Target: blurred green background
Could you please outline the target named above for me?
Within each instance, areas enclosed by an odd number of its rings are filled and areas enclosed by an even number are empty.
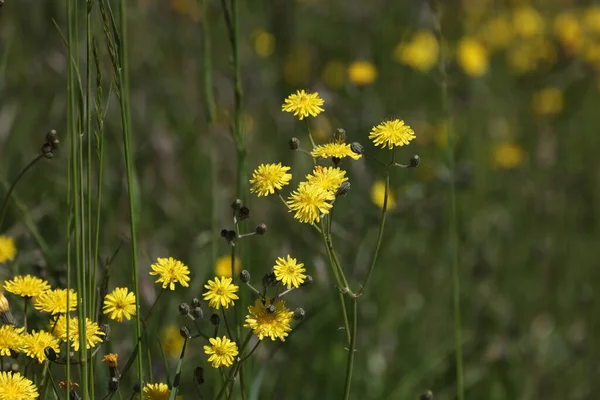
[[[414,128],[417,140],[396,152],[400,161],[418,153],[421,166],[392,173],[393,205],[385,230],[381,257],[365,295],[361,300],[353,399],[414,399],[429,388],[439,400],[456,398],[453,340],[450,229],[451,185],[456,185],[466,399],[595,399],[600,389],[598,266],[600,171],[597,161],[600,141],[600,8],[591,1],[560,0],[520,1],[478,0],[444,1],[443,44],[435,40],[433,15],[427,1],[256,0],[240,2],[240,46],[249,173],[261,162],[280,162],[291,166],[295,184],[311,171],[311,159],[286,147],[294,135],[309,149],[304,123],[281,111],[284,97],[298,89],[316,90],[325,101],[325,113],[309,120],[319,144],[328,141],[336,127],[345,128],[349,141],[360,141],[374,157],[386,158],[366,139],[371,127],[388,118],[401,118]],[[135,166],[139,183],[142,315],[159,291],[147,273],[156,257],[177,257],[191,268],[192,285],[167,294],[149,324],[172,357],[169,365],[172,377],[180,348],[178,304],[201,294],[204,283],[215,274],[215,258],[230,253],[225,240],[213,241],[213,229],[233,228],[229,204],[235,199],[236,155],[229,128],[233,113],[231,51],[219,2],[210,0],[207,11],[195,0],[129,1],[129,49]],[[316,281],[310,289],[293,292],[287,300],[289,307],[304,306],[308,316],[284,344],[269,342],[259,348],[248,374],[253,399],[341,398],[346,358],[339,306],[320,237],[309,226],[296,222],[276,197],[259,198],[246,194],[251,217],[242,230],[251,231],[261,221],[269,226],[267,235],[241,240],[242,264],[257,283],[278,257],[289,253],[303,262]],[[49,0],[6,0],[0,16],[0,192],[37,153],[50,127],[65,139],[67,50],[54,23],[66,30],[64,2]],[[64,285],[66,246],[67,149],[31,170],[17,188],[2,234],[17,238],[19,257],[0,271],[3,280],[17,273],[43,274],[54,285]],[[353,188],[335,207],[335,244],[354,287],[363,279],[376,238],[383,173],[376,164],[365,159],[343,162]],[[113,265],[110,287],[130,285],[128,250],[129,219],[118,103],[112,96],[106,120],[106,166],[103,185],[101,256],[104,261],[123,243]],[[204,108],[201,22],[207,17],[211,24],[217,123],[209,131]],[[182,398],[197,398],[190,381],[195,366],[206,368],[205,399],[220,382],[205,360],[200,343],[193,342],[184,364]],[[125,360],[132,348],[134,321],[114,326],[109,348]],[[438,60],[442,47],[447,56],[452,121],[442,116]],[[95,31],[103,64],[105,96],[110,85],[111,68],[99,22]],[[455,128],[456,175],[448,162],[448,124]],[[164,371],[156,345],[154,379],[164,381]],[[129,395],[133,380],[121,383],[125,398]],[[97,393],[105,393],[104,382],[98,377]],[[78,34],[85,54],[84,30]]]

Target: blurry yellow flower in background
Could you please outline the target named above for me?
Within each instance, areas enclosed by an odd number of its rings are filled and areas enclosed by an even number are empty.
[[[458,44],[457,53],[457,59],[458,63],[466,74],[476,77],[483,76],[489,69],[488,53],[484,46],[477,39],[470,37],[462,37]]]
[[[0,329],[0,356],[11,356],[11,351],[16,352],[20,352],[22,347],[23,339],[22,335],[24,328],[17,328],[12,325],[3,325]]]
[[[267,311],[267,307],[271,305],[271,300],[267,299],[264,305],[260,299],[256,299],[254,305],[247,308],[249,313],[246,317],[244,327],[251,329],[260,341],[267,337],[274,341],[279,338],[283,343],[288,335],[288,332],[292,330],[290,325],[294,313],[285,307],[285,302],[281,299],[275,302],[275,310],[271,310]]]
[[[238,355],[238,351],[237,344],[224,336],[221,338],[210,338],[209,341],[211,346],[204,346],[205,354],[209,356],[208,360],[212,365],[213,368],[219,368],[222,366],[230,367],[233,363],[234,357]]]
[[[74,311],[77,306],[78,300],[76,291],[71,288],[68,292],[68,307],[67,304],[67,289],[55,289],[53,290],[49,290],[36,297],[34,301],[34,306],[36,310],[53,314],[65,313],[68,311]]]
[[[152,271],[148,274],[153,275],[158,275],[159,277],[154,283],[162,283],[162,289],[169,287],[171,291],[175,289],[175,283],[179,283],[184,287],[188,287],[190,279],[188,267],[180,261],[170,257],[168,258],[157,258],[157,261],[151,265]]]
[[[190,16],[195,22],[200,21],[201,17],[201,11],[198,0],[172,0],[171,3],[173,10],[182,14],[186,14]]]
[[[37,359],[40,364],[46,361],[45,351],[46,347],[50,347],[54,350],[56,354],[60,353],[59,341],[51,334],[43,330],[36,332],[34,329],[30,334],[23,336],[22,348],[24,353],[30,358]]]
[[[171,358],[179,358],[180,356],[181,350],[185,340],[180,333],[180,327],[173,324],[169,324],[163,331],[161,337],[161,345],[166,355]]]
[[[293,176],[288,173],[291,167],[284,166],[280,163],[275,164],[261,164],[252,172],[252,178],[248,181],[251,185],[250,190],[252,193],[256,193],[258,197],[274,194],[276,190],[279,190],[288,185]]]
[[[518,144],[512,143],[506,142],[508,143],[503,143],[496,146],[493,151],[493,162],[495,166],[506,169],[510,169],[515,168],[520,166],[524,163],[525,159],[525,152]]]
[[[209,280],[207,284],[203,286],[208,290],[203,295],[204,300],[209,301],[209,307],[219,309],[220,307],[227,308],[231,305],[234,305],[234,301],[240,298],[236,294],[240,288],[236,285],[232,284],[232,278],[222,277],[224,278],[215,277],[214,280]]]
[[[325,65],[322,72],[322,78],[327,86],[333,89],[339,89],[343,87],[345,82],[346,70],[345,64],[340,61],[336,60],[329,60]]]
[[[564,12],[557,15],[554,20],[554,32],[563,46],[570,50],[576,51],[580,49],[583,44],[585,33],[581,26],[577,17],[571,12]]]
[[[507,61],[512,70],[520,74],[534,71],[543,63],[549,65],[553,64],[557,58],[557,53],[555,47],[552,42],[543,37],[517,42],[507,50]]]
[[[142,392],[143,396],[143,400],[168,400],[170,397],[170,391],[168,385],[163,383],[156,383],[152,384],[148,382],[144,387]]]
[[[564,103],[563,94],[561,90],[557,88],[547,87],[533,94],[532,101],[532,108],[535,114],[542,116],[548,116],[556,114],[562,111]]]
[[[306,178],[309,183],[329,192],[336,193],[342,183],[349,179],[345,176],[346,172],[337,167],[325,167],[318,165],[314,167],[312,174],[307,175]]]
[[[215,269],[215,276],[222,277],[231,278],[231,271],[232,273],[231,264],[231,255],[225,255],[220,257],[216,260]],[[234,265],[235,273],[238,274],[241,269],[241,262],[239,258],[235,257]]]
[[[20,374],[19,372],[8,372],[2,371],[0,374],[0,398],[4,400],[32,400],[38,398],[39,394],[37,388],[33,382]]]
[[[600,34],[600,6],[592,6],[585,9],[583,15],[583,21],[586,29],[591,32],[598,34]]]
[[[304,90],[299,90],[295,93],[290,95],[286,98],[282,107],[282,111],[292,113],[301,120],[309,116],[315,117],[325,110],[321,107],[324,103],[324,99],[320,98],[318,92],[313,93],[309,93]]]
[[[275,37],[270,33],[266,31],[262,30],[257,30],[254,34],[254,49],[257,55],[263,58],[266,58],[273,54],[275,47]]]
[[[306,271],[303,263],[297,263],[297,260],[287,255],[287,258],[277,257],[276,264],[273,268],[275,274],[276,280],[281,281],[289,290],[293,285],[296,289],[304,282],[306,275],[302,273]]]
[[[334,142],[326,144],[317,146],[311,151],[311,155],[316,158],[334,158],[343,159],[341,158],[349,157],[355,160],[361,159],[362,155],[354,153],[351,149],[351,144],[342,142]]]
[[[517,35],[523,38],[529,38],[543,34],[545,29],[545,23],[543,18],[536,9],[528,6],[524,6],[516,9],[513,14],[513,28]]]
[[[334,194],[307,182],[301,182],[298,187],[289,197],[287,202],[290,212],[295,212],[294,218],[303,223],[314,223],[319,221],[322,214],[328,214],[332,206],[331,202],[336,199]]]
[[[377,70],[374,64],[368,61],[363,60],[359,60],[351,63],[348,67],[348,77],[351,82],[358,86],[363,86],[368,85],[374,82],[377,77]]]
[[[408,144],[416,137],[411,127],[406,124],[403,120],[395,119],[396,120],[385,121],[372,128],[371,132],[368,137],[372,140],[375,145],[391,149],[395,147],[400,147]]]
[[[381,209],[383,209],[384,200],[385,196],[385,182],[379,180],[375,181],[371,189],[371,199],[374,204]],[[390,187],[390,190],[388,191],[387,202],[387,210],[393,210],[396,206],[395,196],[394,196],[393,192]]]
[[[16,256],[17,250],[13,238],[8,236],[0,235],[0,264],[4,263],[8,261],[13,261]]]
[[[103,308],[103,313],[109,315],[109,318],[117,322],[122,322],[124,317],[129,321],[136,313],[136,301],[134,292],[129,292],[127,288],[115,288],[113,291],[105,296]]]
[[[11,280],[4,282],[4,288],[9,292],[18,295],[22,297],[33,297],[38,296],[51,288],[47,281],[32,276],[28,274],[29,275],[23,276],[16,276]]]
[[[308,83],[313,63],[313,52],[310,46],[303,44],[295,45],[285,57],[283,75],[286,82],[291,85],[304,85]]]
[[[314,139],[324,140],[330,137],[332,130],[331,123],[328,118],[323,114],[321,117],[312,121],[311,126],[311,130],[313,138]]]
[[[510,20],[507,15],[498,15],[500,16],[493,17],[486,21],[482,28],[480,36],[482,41],[490,51],[494,51],[507,48],[510,44],[513,37],[513,28]]]
[[[400,63],[406,65],[423,72],[427,72],[437,64],[439,55],[439,44],[435,36],[429,31],[424,30],[416,32],[413,36],[411,41],[407,43],[401,43],[396,46],[393,55],[395,60]]]

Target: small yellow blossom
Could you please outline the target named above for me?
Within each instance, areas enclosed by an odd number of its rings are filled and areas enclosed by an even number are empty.
[[[490,51],[505,49],[509,46],[513,38],[513,31],[510,20],[507,15],[499,15],[489,19],[484,25],[481,32],[481,38],[483,42]]]
[[[282,106],[282,111],[292,113],[301,120],[309,116],[315,117],[325,110],[322,108],[324,101],[317,92],[313,93],[308,93],[304,90],[298,90],[296,93],[292,94],[286,98],[284,103]]]
[[[251,185],[250,191],[253,193],[257,193],[257,196],[266,196],[275,193],[276,190],[280,190],[289,183],[292,178],[292,174],[288,173],[290,167],[281,165],[281,163],[275,164],[261,164],[253,171],[252,178],[248,181]]]
[[[122,322],[124,317],[129,321],[136,313],[136,301],[134,292],[129,292],[127,288],[115,288],[112,292],[106,295],[104,300],[103,313],[109,315],[109,318],[117,322]]]
[[[231,262],[231,255],[225,255],[220,257],[216,260],[215,271],[215,275],[219,277],[223,277],[230,278],[232,273]],[[240,272],[241,268],[241,262],[239,258],[235,256],[234,267],[234,271],[236,275]]]
[[[588,7],[584,10],[583,19],[584,25],[587,30],[596,34],[600,34],[600,6],[597,5]]]
[[[394,120],[386,121],[372,128],[369,138],[373,141],[376,146],[386,147],[391,148],[403,146],[408,144],[416,137],[411,127],[406,124],[403,120],[396,119]]]
[[[384,202],[385,196],[385,182],[381,181],[375,181],[371,189],[371,198],[372,202],[380,208],[383,209]],[[396,203],[394,195],[390,187],[388,191],[387,202],[387,210],[392,210],[396,207]]]
[[[30,358],[37,359],[40,364],[46,360],[45,351],[46,347],[51,347],[57,355],[60,353],[59,341],[51,334],[45,331],[37,331],[33,330],[30,334],[23,336],[22,347],[23,352]]]
[[[149,383],[144,386],[142,393],[143,395],[143,400],[169,400],[170,394],[170,390],[167,384],[162,383],[158,383],[152,384]]]
[[[5,400],[32,400],[38,398],[39,396],[37,388],[33,382],[23,376],[18,372],[6,372],[2,371],[0,374],[0,399]]]
[[[355,160],[361,159],[362,155],[354,153],[351,149],[351,145],[349,143],[345,143],[336,141],[334,142],[316,146],[311,152],[311,155],[315,158],[336,158],[341,159],[347,157],[349,157]]]
[[[203,295],[204,300],[209,301],[209,307],[219,309],[220,307],[227,308],[231,305],[233,305],[235,300],[240,299],[236,294],[240,288],[236,285],[232,284],[232,278],[221,277],[223,278],[215,277],[214,280],[209,280],[207,284],[204,286],[207,290]]]
[[[176,359],[180,357],[181,352],[185,339],[181,336],[179,327],[173,324],[169,324],[163,331],[161,335],[161,345],[166,355],[170,358]]]
[[[118,367],[117,366],[118,360],[118,354],[113,353],[109,353],[104,356],[102,362],[106,363],[109,367],[114,368]]]
[[[516,33],[523,38],[529,38],[543,34],[545,29],[545,23],[543,18],[537,10],[528,6],[523,6],[515,10],[513,14],[513,28]]]
[[[106,335],[100,328],[97,323],[92,321],[88,318],[86,318],[85,331],[85,340],[86,348],[89,349],[94,347],[98,344],[103,342],[102,336]],[[67,340],[67,320],[66,315],[61,315],[57,318],[49,323],[49,329],[53,334],[53,335],[65,343]],[[79,324],[79,320],[76,316],[69,318],[69,339],[74,350],[78,351],[80,347]]]
[[[349,179],[345,176],[346,172],[338,167],[325,167],[318,165],[314,167],[312,174],[306,175],[307,182],[312,185],[314,185],[324,190],[331,192],[335,194],[343,182],[347,181]]]
[[[22,347],[23,339],[23,328],[17,328],[12,325],[4,325],[0,327],[0,356],[10,356],[11,352],[20,352]]]
[[[477,39],[469,37],[464,37],[459,42],[457,52],[457,59],[458,63],[466,74],[476,77],[483,76],[488,70],[489,64],[487,51],[485,48]]]
[[[273,268],[276,279],[282,282],[289,290],[293,285],[296,289],[304,282],[306,275],[302,273],[306,271],[303,263],[297,263],[297,260],[288,255],[286,259],[280,257],[276,260],[276,264]]]
[[[322,78],[327,86],[335,90],[341,89],[345,85],[346,66],[341,61],[335,60],[331,60],[326,63],[323,69],[322,74]]]
[[[78,301],[77,292],[72,289],[68,291],[65,289],[56,289],[52,290],[49,290],[35,297],[34,304],[35,309],[41,312],[47,312],[53,315],[56,314],[65,313],[68,311],[74,311],[77,306]],[[67,294],[68,296],[68,306],[67,303]]]
[[[562,111],[564,102],[563,98],[563,94],[561,90],[557,88],[548,87],[534,93],[532,100],[532,107],[535,114],[542,116],[549,116],[554,115]]]
[[[271,300],[267,299],[264,305],[260,299],[256,299],[255,304],[248,308],[249,313],[246,317],[244,327],[251,329],[260,341],[267,337],[274,341],[279,338],[283,343],[291,330],[290,324],[294,313],[285,307],[285,302],[280,299],[275,302],[275,310],[266,311],[266,307],[271,304]]]
[[[423,72],[428,72],[437,64],[439,56],[440,48],[439,44],[434,34],[429,31],[417,31],[414,35],[409,43],[400,43],[394,50],[394,59],[399,63],[406,65]]]
[[[24,297],[29,297],[27,298],[38,296],[51,288],[47,281],[41,279],[30,275],[25,276],[16,276],[11,280],[5,282],[4,287],[8,292]]]
[[[571,12],[563,12],[556,16],[554,22],[554,31],[563,46],[568,50],[577,51],[582,47],[585,36],[585,33],[576,15]]]
[[[168,258],[158,258],[156,262],[151,265],[153,271],[148,274],[153,275],[158,275],[159,277],[156,281],[156,283],[162,283],[162,289],[168,287],[172,290],[175,290],[175,283],[179,283],[184,287],[188,287],[190,280],[188,267],[180,261],[170,257]]]
[[[374,82],[377,77],[377,70],[375,66],[371,62],[363,60],[359,60],[351,63],[348,68],[348,77],[351,82],[358,86],[365,86],[370,84]]]
[[[495,147],[493,157],[494,164],[498,167],[506,169],[512,169],[518,167],[524,163],[525,157],[525,153],[523,149],[518,145],[513,143],[503,143]]]
[[[0,264],[5,263],[8,261],[11,261],[15,259],[17,252],[16,246],[13,238],[8,236],[0,235]]]
[[[258,30],[254,36],[254,49],[257,55],[263,58],[266,58],[273,54],[275,47],[275,37],[270,33],[266,31],[262,30]]]
[[[314,223],[319,221],[321,214],[328,214],[332,206],[331,202],[336,199],[334,194],[308,182],[301,182],[298,187],[289,197],[287,202],[290,212],[295,212],[294,218],[303,223]]]
[[[237,344],[224,336],[221,338],[209,338],[210,346],[205,345],[204,348],[205,354],[209,356],[208,361],[212,363],[213,368],[219,368],[222,366],[228,367],[232,365],[235,357],[238,355],[238,351]]]

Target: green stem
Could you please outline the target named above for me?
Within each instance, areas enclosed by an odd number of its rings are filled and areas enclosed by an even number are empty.
[[[4,199],[0,213],[0,230],[1,232],[2,225],[11,195],[14,189],[21,178],[24,174],[40,160],[44,156],[41,154],[36,156],[32,161],[23,168],[16,178],[12,183]]]
[[[344,399],[348,400],[350,396],[351,390],[351,384],[353,372],[353,368],[355,355],[356,342],[357,328],[357,320],[358,316],[357,311],[357,305],[358,301],[357,297],[352,299],[353,305],[352,309],[353,311],[353,318],[351,338],[349,349],[348,359],[346,373],[345,386],[345,390]]]
[[[216,400],[220,400],[225,393],[226,389],[229,387],[228,382],[233,380],[239,371],[240,365],[245,359],[238,356],[238,360],[235,362],[234,367],[227,380],[222,386],[220,390],[215,398]],[[249,342],[252,336],[252,331],[249,331],[239,351],[240,356],[243,353]]]

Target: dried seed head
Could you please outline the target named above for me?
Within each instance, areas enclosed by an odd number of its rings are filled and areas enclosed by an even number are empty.
[[[231,204],[231,208],[236,211],[240,210],[243,206],[243,203],[241,199],[237,199]]]
[[[356,154],[364,154],[364,148],[361,144],[357,142],[353,142],[351,145],[351,150]]]
[[[43,156],[49,159],[53,158],[52,147],[53,146],[49,143],[47,142],[43,144],[41,148],[41,152]]]
[[[335,133],[334,135],[334,139],[339,142],[345,142],[346,140],[346,131],[342,128],[337,128]]]
[[[296,150],[299,148],[300,144],[300,140],[296,137],[292,137],[289,141],[288,144],[290,149],[292,150]]]
[[[191,310],[191,308],[188,303],[182,302],[184,303],[180,303],[178,307],[179,313],[180,315],[185,316],[189,314]]]
[[[188,328],[185,326],[181,326],[180,329],[180,335],[184,338],[188,339],[192,336],[191,335]]]
[[[248,207],[244,206],[240,208],[238,212],[238,218],[240,221],[245,219],[249,217],[250,213],[250,211]]]
[[[226,229],[222,229],[220,234],[222,238],[223,237],[226,238],[229,231]]]
[[[191,302],[191,306],[194,307],[200,307],[201,305],[201,301],[197,298],[193,298]]]
[[[267,232],[267,228],[266,224],[262,223],[257,226],[255,232],[257,233],[255,234],[261,235],[265,234]]]
[[[203,317],[203,312],[201,308],[202,307],[195,307],[193,310],[191,315],[196,319],[202,319]]]
[[[346,181],[341,184],[336,193],[336,197],[338,197],[343,196],[347,194],[351,187],[351,186],[350,182]]]
[[[300,307],[298,308],[296,308],[293,315],[293,319],[296,320],[302,320],[304,319],[306,314],[304,309]]]
[[[420,162],[420,158],[418,155],[414,155],[410,158],[409,162],[409,166],[410,168],[414,168],[418,166]]]
[[[420,396],[420,400],[433,400],[434,398],[432,391],[428,390]]]
[[[242,270],[239,275],[241,283],[246,283],[250,281],[251,277],[250,273],[246,270]]]
[[[100,326],[100,330],[104,333],[103,341],[106,342],[110,340],[111,330],[110,326],[107,324],[103,324]]]

